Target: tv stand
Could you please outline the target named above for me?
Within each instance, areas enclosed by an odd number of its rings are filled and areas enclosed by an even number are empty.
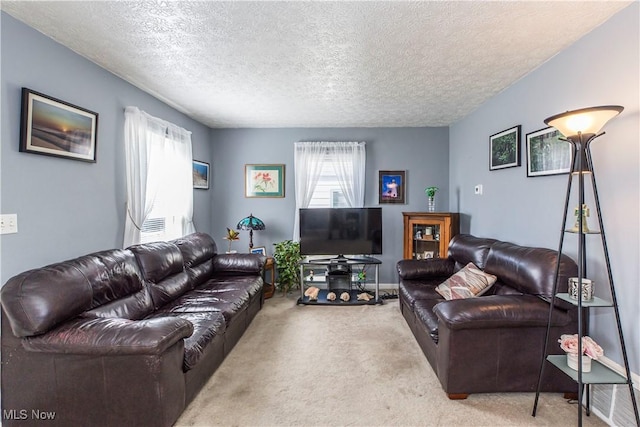
[[[371,257],[349,258],[340,255],[334,258],[314,259],[305,259],[300,262],[300,282],[301,296],[296,303],[306,305],[367,305],[382,304],[383,300],[379,297],[379,266],[382,261]],[[358,281],[356,270],[365,271],[370,267],[374,267],[375,274],[373,282],[370,277],[364,283],[375,284],[374,298],[368,301],[357,300],[357,295],[361,292],[355,285]],[[304,294],[306,289],[311,286],[317,286],[320,290],[317,300],[311,300]],[[342,301],[339,296],[345,292],[349,293],[350,297],[349,301]],[[335,300],[331,301],[326,297],[331,291],[337,295]],[[322,270],[323,274],[315,274],[315,270]]]

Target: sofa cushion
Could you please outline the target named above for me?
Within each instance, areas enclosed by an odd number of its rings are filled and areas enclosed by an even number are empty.
[[[222,290],[214,294],[192,291],[180,297],[171,303],[166,305],[159,310],[159,312],[170,313],[180,313],[215,312],[219,312],[223,314],[228,325],[231,323],[235,315],[245,309],[249,304],[249,297],[246,291],[230,289],[228,290]]]
[[[491,248],[486,263],[485,272],[498,276],[502,284],[509,286],[522,293],[550,297],[553,292],[554,278],[558,255],[557,251],[544,248],[537,248],[520,246],[505,242],[496,242]],[[563,254],[560,261],[557,292],[567,292],[568,278],[577,275],[577,265],[567,256]]]
[[[201,285],[211,276],[213,269],[213,264],[212,259],[217,253],[217,248],[214,240],[208,235],[204,233],[195,233],[173,241],[172,242],[178,247],[182,254],[185,268],[189,277],[192,288]]]
[[[450,258],[454,259],[456,263],[456,271],[462,268],[470,262],[484,270],[485,264],[490,248],[498,240],[486,238],[481,238],[466,234],[460,234],[453,237],[450,242],[448,253]]]
[[[472,263],[468,263],[465,267],[437,286],[435,290],[447,300],[462,299],[480,296],[488,290],[495,282],[497,278],[496,276],[486,273],[479,269]]]
[[[414,309],[415,316],[428,332],[432,340],[436,343],[438,342],[438,319],[434,311],[434,307],[444,300],[440,299],[438,300],[419,300],[415,302]]]
[[[129,248],[134,254],[140,266],[144,280],[148,287],[151,298],[156,309],[161,307],[175,299],[191,288],[189,277],[184,269],[182,254],[179,249],[175,244],[167,242],[156,242],[140,245],[136,245]]]
[[[10,321],[13,332],[18,336],[29,336],[43,333],[60,323],[79,315],[85,311],[141,291],[143,287],[139,270],[132,253],[126,250],[110,250],[87,255],[71,260],[54,264],[38,269],[25,272],[9,280],[2,290],[2,303]]]
[[[152,314],[149,318],[154,318],[175,317],[189,321],[193,326],[193,334],[184,340],[184,353],[183,370],[187,371],[195,367],[201,358],[205,353],[207,346],[213,341],[215,337],[223,334],[226,328],[224,317],[221,312],[175,312],[171,313],[163,311]]]
[[[122,318],[134,320],[140,320],[149,314],[155,309],[149,292],[146,286],[139,291],[131,295],[118,299],[106,304],[96,307],[81,314],[81,317],[90,318]]]
[[[409,308],[414,311],[415,302],[421,300],[432,300],[443,301],[442,296],[435,291],[435,287],[445,279],[444,277],[439,277],[437,278],[421,281],[402,280],[399,286],[399,295],[406,303]]]
[[[230,280],[230,278],[225,276],[212,278],[203,285],[195,289],[196,292],[213,293],[223,292],[233,290],[245,291],[251,299],[258,293],[262,292],[263,284],[261,277],[257,276],[237,276]]]
[[[266,257],[254,254],[247,254],[236,253],[232,254],[217,254],[213,259],[213,267],[215,275],[260,275],[266,261]]]

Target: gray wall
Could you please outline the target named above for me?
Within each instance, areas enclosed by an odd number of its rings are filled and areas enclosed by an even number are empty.
[[[544,128],[544,118],[564,111],[597,105],[618,104],[625,107],[625,111],[605,127],[606,134],[595,141],[592,150],[609,252],[632,369],[640,373],[640,326],[639,245],[639,172],[640,166],[638,137],[639,123],[639,3],[634,3],[595,30],[450,128],[450,208],[464,214],[463,231],[482,236],[489,236],[522,244],[554,248],[558,247],[568,175],[526,178],[526,154],[522,154],[523,167],[492,171],[488,167],[488,144],[490,135],[518,124],[522,124],[523,134]],[[605,355],[620,363],[621,359],[612,310],[592,310],[591,335],[605,348]],[[596,281],[596,294],[607,298],[605,268],[602,258],[602,245],[597,237],[589,237],[588,242],[588,275]],[[577,241],[569,235],[565,243],[566,251],[575,258]],[[475,184],[484,184],[484,196],[477,196],[472,192]],[[596,228],[595,208],[591,210],[590,226]]]
[[[125,184],[123,134],[125,106],[134,105],[149,113],[192,131],[194,158],[207,161],[211,156],[209,128],[196,122],[89,61],[2,12],[1,19],[1,125],[1,213],[18,213],[19,234],[1,235],[1,282],[22,271],[94,251],[122,246],[124,227],[126,191]],[[99,113],[96,164],[19,152],[21,96],[23,86]],[[194,221],[198,229],[208,232],[211,219],[210,204],[210,191],[195,190]]]
[[[449,205],[448,194],[448,128],[373,128],[305,129],[295,128],[290,129],[234,129],[212,130],[213,210],[211,228],[215,239],[223,249],[226,242],[222,240],[226,227],[234,227],[240,219],[252,213],[266,223],[266,231],[254,232],[254,245],[267,247],[268,255],[273,253],[273,243],[292,238],[295,207],[294,182],[294,141],[366,141],[367,152],[365,206],[369,207],[378,206],[378,170],[407,170],[407,205],[383,205],[383,255],[379,257],[383,262],[380,268],[380,280],[382,284],[397,283],[395,264],[402,256],[402,211],[425,211],[427,203],[424,188],[431,185],[438,186],[441,190],[437,196],[437,204],[444,209]],[[244,164],[285,164],[286,171],[285,198],[254,199],[244,197]],[[234,248],[241,250],[248,246],[248,235],[242,231],[241,241],[234,243]]]

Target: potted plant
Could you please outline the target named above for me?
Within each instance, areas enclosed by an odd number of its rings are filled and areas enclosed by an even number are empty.
[[[591,360],[603,356],[603,350],[593,339],[588,336],[582,336],[582,372],[591,372]],[[567,364],[570,369],[578,370],[578,335],[576,334],[571,335],[567,334],[563,334],[558,341],[562,350],[564,350],[567,354]]]
[[[231,248],[232,242],[236,240],[239,240],[239,232],[235,230],[228,228],[227,229],[227,235],[222,239],[228,240],[228,249],[227,253],[233,253],[236,251],[232,251]]]
[[[435,197],[437,190],[438,192],[438,187],[432,186],[430,186],[425,188],[425,194],[427,195],[428,199],[428,211],[430,212],[434,212],[435,210]]]
[[[273,257],[276,264],[278,280],[276,285],[278,289],[282,290],[283,295],[299,285],[300,278],[299,273],[299,263],[302,258],[300,251],[300,247],[299,242],[295,242],[291,240],[286,240],[273,245],[275,246]]]

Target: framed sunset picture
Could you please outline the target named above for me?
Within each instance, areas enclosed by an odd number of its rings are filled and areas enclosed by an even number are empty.
[[[245,164],[245,197],[252,198],[281,198],[285,196],[285,164]]]
[[[32,153],[59,157],[96,163],[96,148],[98,113],[80,107],[26,88],[22,88],[22,106],[20,152]]]

